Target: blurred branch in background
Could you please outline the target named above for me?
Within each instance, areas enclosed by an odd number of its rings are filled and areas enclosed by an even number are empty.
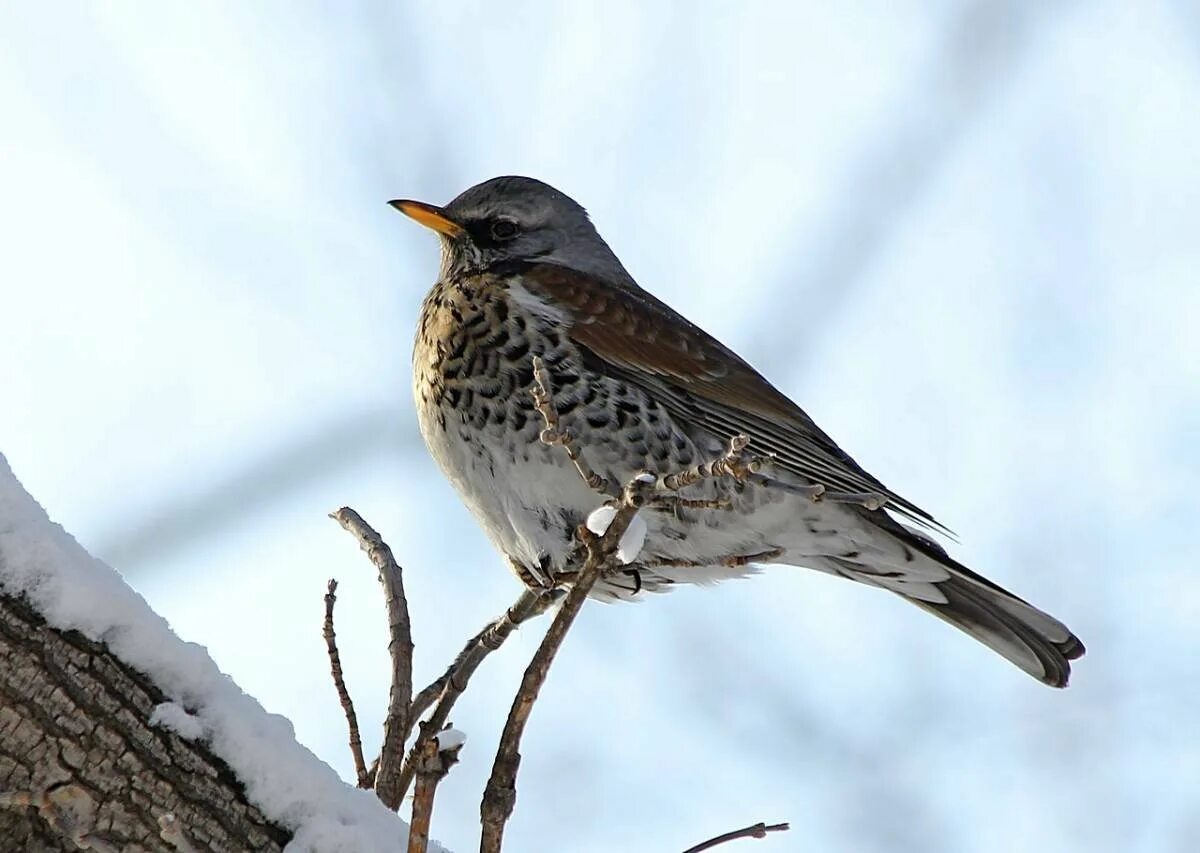
[[[755,311],[757,326],[745,335],[746,340],[789,340],[788,348],[762,348],[755,361],[768,374],[783,375],[783,371],[806,364],[803,348],[815,349],[815,335],[836,328],[838,315],[851,304],[858,285],[909,210],[934,181],[955,148],[1004,89],[1003,82],[1014,78],[1027,55],[1029,36],[1052,4],[1026,4],[981,0],[948,17],[944,38],[922,73],[915,74],[910,95],[899,102],[874,142],[845,176],[843,191],[833,194],[826,227],[802,241],[800,249],[786,256],[774,278],[780,304],[804,304],[806,334],[795,335],[795,316],[788,312]]]
[[[248,459],[241,467],[217,476],[205,475],[206,465],[189,461],[187,478],[181,471],[177,477],[189,484],[176,490],[172,500],[151,513],[127,519],[117,514],[107,534],[97,535],[93,548],[108,563],[121,566],[126,577],[132,577],[171,553],[186,549],[254,516],[288,494],[360,462],[417,448],[417,434],[391,409],[362,404],[318,427],[307,424],[278,437],[269,451]],[[211,470],[222,470],[228,466],[214,459]]]

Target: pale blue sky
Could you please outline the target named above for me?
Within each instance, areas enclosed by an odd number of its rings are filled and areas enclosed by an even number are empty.
[[[540,176],[580,200],[636,278],[765,370],[873,473],[957,530],[955,555],[1070,623],[1090,648],[1065,693],[1050,690],[894,597],[794,569],[624,606],[588,606],[531,720],[509,841],[514,850],[544,850],[547,831],[572,850],[672,850],[754,820],[792,820],[793,836],[752,843],[770,850],[1156,851],[1200,848],[1199,548],[1192,536],[1200,461],[1200,16],[1189,3],[504,4],[214,4],[0,5],[0,449],[29,490],[90,549],[114,563],[186,639],[203,644],[246,690],[294,721],[298,737],[350,778],[342,719],[327,674],[319,624],[325,578],[341,580],[339,636],[351,686],[373,748],[388,691],[384,614],[370,567],[325,512],[350,503],[385,533],[408,572],[420,676],[433,677],[474,630],[513,599],[517,586],[422,450],[412,415],[407,361],[417,307],[436,272],[436,243],[383,204],[397,195],[445,202],[468,185],[503,172]],[[477,846],[477,804],[503,716],[540,625],[488,661],[454,717],[471,738],[439,796],[434,833],[455,850]]]

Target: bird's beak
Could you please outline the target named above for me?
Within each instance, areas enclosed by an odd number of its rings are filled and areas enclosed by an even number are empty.
[[[463,227],[452,219],[443,208],[417,201],[403,199],[388,201],[389,205],[422,225],[451,238],[457,238],[464,233]]]

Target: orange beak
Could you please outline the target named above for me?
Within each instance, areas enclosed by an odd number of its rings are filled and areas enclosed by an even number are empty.
[[[389,205],[422,225],[448,237],[457,238],[464,233],[463,227],[449,217],[442,208],[418,201],[401,199],[389,201]]]

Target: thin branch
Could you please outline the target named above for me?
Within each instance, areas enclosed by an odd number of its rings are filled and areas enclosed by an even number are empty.
[[[408,853],[426,853],[431,825],[434,798],[438,784],[453,764],[457,763],[462,744],[461,739],[447,747],[443,747],[441,739],[435,733],[433,737],[422,739],[422,745],[416,768],[416,782],[409,834]],[[430,727],[422,725],[422,734],[428,731]]]
[[[535,407],[542,416],[546,427],[540,432],[540,439],[544,444],[561,446],[586,484],[593,490],[608,497],[616,497],[611,483],[592,469],[583,457],[573,435],[568,431],[559,427],[558,413],[553,403],[553,396],[549,373],[542,359],[534,355],[532,362],[535,383],[531,393]]]
[[[563,640],[597,580],[617,567],[615,557],[620,541],[641,508],[649,503],[662,501],[665,492],[673,496],[678,490],[711,478],[731,478],[741,482],[760,471],[764,460],[746,453],[748,438],[741,434],[731,438],[727,452],[713,461],[661,477],[644,472],[637,474],[623,487],[619,498],[606,504],[616,510],[602,537],[593,536],[585,523],[576,530],[576,537],[587,553],[583,566],[577,573],[561,572],[554,580],[572,585],[524,675],[504,727],[490,777],[481,802],[481,853],[500,853],[505,826],[516,804],[515,783],[520,761],[520,741],[537,698]],[[608,483],[591,469],[571,435],[558,427],[558,414],[554,406],[549,374],[540,358],[533,357],[535,386],[532,390],[535,405],[546,425],[540,436],[543,443],[561,445],[585,482],[594,490],[607,495]],[[720,502],[704,501],[706,508],[720,508]]]
[[[345,683],[334,628],[334,610],[336,599],[337,580],[329,579],[325,599],[325,615],[323,627],[323,635],[326,642],[332,677],[347,720],[349,732],[349,744],[353,759],[359,788],[371,788],[371,780],[365,764],[359,727],[353,703]]]
[[[665,475],[657,479],[659,488],[669,492],[675,492],[706,479],[729,477],[739,481],[744,481],[752,475],[760,473],[764,463],[762,458],[754,456],[747,456],[746,451],[749,441],[747,435],[739,434],[731,438],[725,454],[709,462],[698,464],[682,471]]]
[[[603,537],[597,538],[583,525],[575,533],[587,549],[587,559],[525,672],[504,728],[490,778],[486,786],[481,805],[481,853],[500,853],[505,825],[513,810],[516,798],[515,782],[520,760],[519,746],[528,719],[554,658],[574,620],[595,583],[606,570],[615,566],[614,556],[620,539],[645,501],[645,494],[654,484],[635,478],[623,491],[616,513]]]
[[[595,537],[584,524],[577,529],[576,537],[586,549],[586,559],[525,672],[504,727],[490,777],[481,802],[481,853],[500,853],[505,825],[515,806],[516,794],[515,783],[520,761],[520,742],[533,707],[555,657],[584,602],[601,575],[615,566],[615,554],[621,539],[657,482],[653,476],[637,475],[622,489],[615,514],[602,537]],[[534,403],[546,425],[540,436],[544,443],[561,445],[587,485],[601,494],[607,494],[608,483],[591,469],[570,434],[558,428],[558,415],[554,405],[549,373],[541,359],[535,356],[533,362],[535,386],[532,392]]]
[[[507,638],[520,624],[544,612],[559,595],[556,591],[526,589],[512,606],[469,641],[444,674],[421,692],[413,703],[413,719],[437,697],[441,696],[431,716],[422,723],[422,733],[409,751],[399,781],[399,789],[402,797],[406,793],[415,775],[420,755],[427,741],[444,726],[455,703],[465,690],[471,676],[486,656],[499,648]]]
[[[699,853],[730,841],[746,838],[762,839],[770,832],[786,831],[790,829],[790,823],[782,823],[769,825],[760,822],[754,825],[749,826],[714,837],[687,849],[682,853]]]
[[[390,809],[398,810],[405,792],[399,785],[406,741],[411,731],[412,674],[413,646],[408,608],[403,585],[402,571],[386,543],[352,508],[344,507],[330,516],[354,535],[377,569],[385,592],[390,634],[389,651],[392,663],[392,678],[388,709],[384,724],[383,742],[375,775],[374,786],[379,799]]]

